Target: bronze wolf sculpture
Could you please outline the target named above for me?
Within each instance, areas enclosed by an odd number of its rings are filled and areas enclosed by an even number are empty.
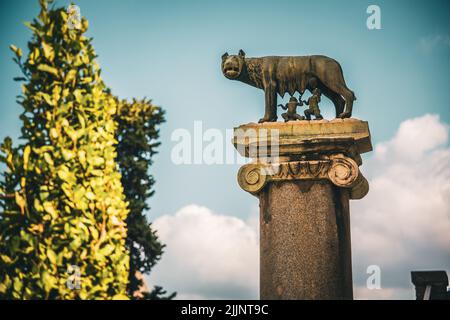
[[[265,112],[264,117],[258,122],[273,122],[277,120],[277,94],[283,97],[286,92],[292,96],[297,90],[302,95],[306,89],[312,92],[315,88],[319,88],[321,92],[333,102],[336,110],[336,117],[343,118],[347,118],[351,117],[352,113],[353,102],[356,98],[353,91],[346,86],[341,66],[336,60],[322,55],[302,56],[271,56],[256,58],[246,58],[243,50],[240,50],[238,55],[230,55],[226,52],[222,57],[222,71],[225,77],[232,80],[238,80],[250,85],[264,90],[265,94]]]

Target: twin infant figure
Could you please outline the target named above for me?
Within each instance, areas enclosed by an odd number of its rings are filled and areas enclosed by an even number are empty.
[[[285,122],[299,120],[311,120],[311,115],[314,115],[316,121],[317,120],[324,119],[320,113],[319,104],[321,100],[321,93],[319,89],[315,88],[312,93],[312,96],[306,101],[301,99],[302,95],[300,95],[299,100],[292,95],[289,102],[284,105],[281,104],[277,105],[288,112],[281,114]],[[305,104],[310,107],[304,111],[305,116],[300,116],[302,115],[297,114],[296,110],[298,106],[302,106]]]

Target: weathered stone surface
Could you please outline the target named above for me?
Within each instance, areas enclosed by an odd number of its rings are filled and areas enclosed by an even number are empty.
[[[348,202],[338,189],[328,182],[316,182],[309,186],[302,181],[288,181],[272,183],[265,190],[259,194],[261,215],[260,224],[261,235],[260,246],[260,267],[261,299],[352,299],[351,258],[350,252],[349,229],[347,225],[348,210],[340,205],[341,201]]]
[[[281,123],[248,124],[235,128],[234,145],[243,156],[253,158],[253,162],[242,167],[238,174],[238,182],[243,189],[260,198],[260,293],[261,299],[352,299],[351,243],[350,238],[349,199],[360,199],[368,193],[368,183],[358,168],[363,163],[359,154],[372,150],[368,123],[355,119],[336,119],[331,121],[300,121]],[[279,151],[275,156],[271,151]]]
[[[322,153],[339,152],[346,151],[356,156],[372,150],[369,127],[367,122],[352,118],[350,119],[318,120],[310,120],[295,121],[284,123],[280,122],[262,123],[264,124],[251,123],[240,126],[234,129],[235,135],[233,142],[239,153],[243,156],[253,158],[258,158],[259,153],[252,152],[252,148],[256,151],[263,147],[277,145],[280,156],[297,156],[301,154],[306,154],[318,152]],[[241,131],[248,133],[248,135],[237,135]]]
[[[359,171],[357,163],[352,159],[341,154],[320,157],[319,160],[308,160],[294,161],[275,163],[253,163],[242,166],[239,171],[238,176],[238,182],[242,189],[253,194],[257,194],[270,182],[289,180],[328,180],[338,187],[351,188],[351,199],[359,199],[365,196],[368,191],[368,184],[366,180]]]

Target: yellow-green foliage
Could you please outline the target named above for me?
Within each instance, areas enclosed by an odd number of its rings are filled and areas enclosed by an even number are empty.
[[[100,76],[100,70],[95,60],[96,56],[90,40],[83,35],[89,25],[83,18],[80,30],[70,30],[67,25],[67,15],[64,9],[48,9],[48,1],[41,0],[41,12],[38,19],[28,25],[34,35],[28,45],[29,56],[22,62],[22,51],[11,45],[24,75],[23,95],[18,98],[24,110],[21,116],[23,123],[22,134],[23,144],[14,149],[8,137],[2,145],[2,161],[8,166],[0,185],[0,192],[3,196],[0,202],[0,298],[51,299],[93,299],[126,298],[129,264],[128,252],[125,245],[127,231],[125,223],[128,211],[116,162],[116,135],[117,124],[114,120],[118,109],[118,100],[110,95]],[[76,266],[80,272],[80,289],[72,289],[66,284],[77,284],[77,276],[70,266]]]

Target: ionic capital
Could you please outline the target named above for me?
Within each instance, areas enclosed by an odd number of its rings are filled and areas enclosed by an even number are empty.
[[[322,180],[327,180],[338,187],[350,189],[350,195],[352,199],[359,199],[365,196],[368,191],[368,183],[359,170],[358,164],[351,158],[340,154],[328,156],[318,160],[305,160],[276,163],[253,163],[242,166],[238,173],[238,182],[242,189],[253,194],[257,194],[270,182],[294,180],[305,180],[309,181]]]

